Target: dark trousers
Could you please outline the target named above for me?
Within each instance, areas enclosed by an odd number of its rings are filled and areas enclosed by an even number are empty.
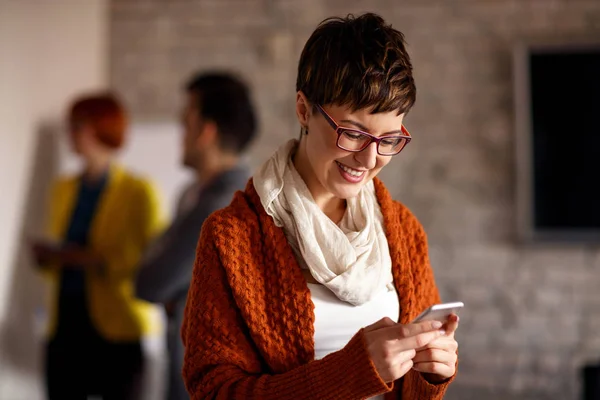
[[[46,373],[46,383],[48,400],[84,400],[93,395],[100,396],[104,400],[138,400],[140,395],[143,366],[143,356],[140,343],[115,344],[98,339],[69,343],[61,341],[51,341],[47,346],[45,369]]]
[[[183,380],[182,371],[184,356],[184,347],[181,339],[180,330],[182,322],[185,305],[185,298],[175,303],[172,313],[168,315],[167,346],[168,344],[169,360],[168,391],[167,400],[189,400],[190,397],[187,391]]]
[[[59,299],[59,315],[56,336],[47,344],[45,366],[46,384],[48,400],[86,400],[88,396],[99,396],[104,400],[136,400],[140,398],[144,364],[141,341],[123,343],[106,341],[95,329],[89,317],[87,310],[85,298],[82,294],[68,296],[62,293]]]

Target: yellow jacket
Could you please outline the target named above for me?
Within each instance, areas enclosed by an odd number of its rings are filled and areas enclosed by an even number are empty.
[[[131,341],[140,339],[143,335],[155,332],[160,328],[158,308],[134,297],[134,281],[141,256],[145,248],[164,226],[161,209],[156,191],[151,182],[131,174],[120,167],[113,165],[91,226],[89,236],[89,248],[100,255],[105,259],[106,267],[102,274],[92,272],[86,273],[86,293],[91,321],[101,336],[110,341]],[[57,180],[51,193],[48,223],[48,233],[53,240],[62,241],[66,233],[77,198],[79,181],[77,177]],[[56,327],[60,276],[60,270],[50,269],[46,274],[51,284],[49,336],[52,337],[56,331]]]

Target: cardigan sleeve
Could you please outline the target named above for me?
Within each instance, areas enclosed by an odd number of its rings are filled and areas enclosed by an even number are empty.
[[[415,283],[415,298],[417,301],[419,312],[432,305],[440,303],[441,299],[435,281],[433,271],[431,267],[429,259],[427,238],[424,230],[422,226],[414,216],[409,211],[409,216],[403,224],[407,228],[410,259]],[[403,377],[402,392],[402,400],[442,400],[449,384],[453,381],[456,375],[447,380],[442,383],[430,383],[421,372],[411,370]]]
[[[62,180],[59,180],[52,182],[49,192],[47,196],[43,228],[43,233],[44,237],[59,244],[61,238],[58,226],[58,211],[61,193],[61,187],[65,185]],[[41,265],[37,265],[35,271],[39,273],[43,279],[50,280],[56,275],[56,271],[54,269],[52,264],[45,264]]]
[[[182,327],[182,337],[185,348],[183,375],[188,392],[193,400],[208,399],[324,399],[364,399],[389,391],[393,388],[382,381],[369,357],[363,332],[358,332],[344,348],[320,360],[316,360],[279,374],[271,373],[260,355],[238,310],[229,285],[225,269],[221,264],[218,250],[213,239],[215,233],[209,218],[202,229]]]
[[[131,182],[127,190],[122,192],[123,199],[132,203],[131,212],[125,215],[130,221],[129,225],[131,230],[129,233],[130,243],[119,247],[103,255],[105,260],[104,267],[101,271],[101,275],[114,282],[129,281],[134,279],[139,269],[143,252],[159,234],[165,226],[166,219],[163,214],[160,194],[154,183],[149,180],[140,178]]]

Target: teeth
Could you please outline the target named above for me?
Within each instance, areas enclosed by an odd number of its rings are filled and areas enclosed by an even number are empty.
[[[364,171],[359,171],[351,169],[340,163],[338,163],[338,164],[344,171],[353,176],[358,177],[362,176],[364,173]]]

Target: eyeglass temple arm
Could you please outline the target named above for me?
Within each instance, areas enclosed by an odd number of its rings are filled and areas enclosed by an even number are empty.
[[[317,105],[317,108],[332,128],[337,131],[337,130],[339,127],[337,124],[327,113],[320,105]]]

